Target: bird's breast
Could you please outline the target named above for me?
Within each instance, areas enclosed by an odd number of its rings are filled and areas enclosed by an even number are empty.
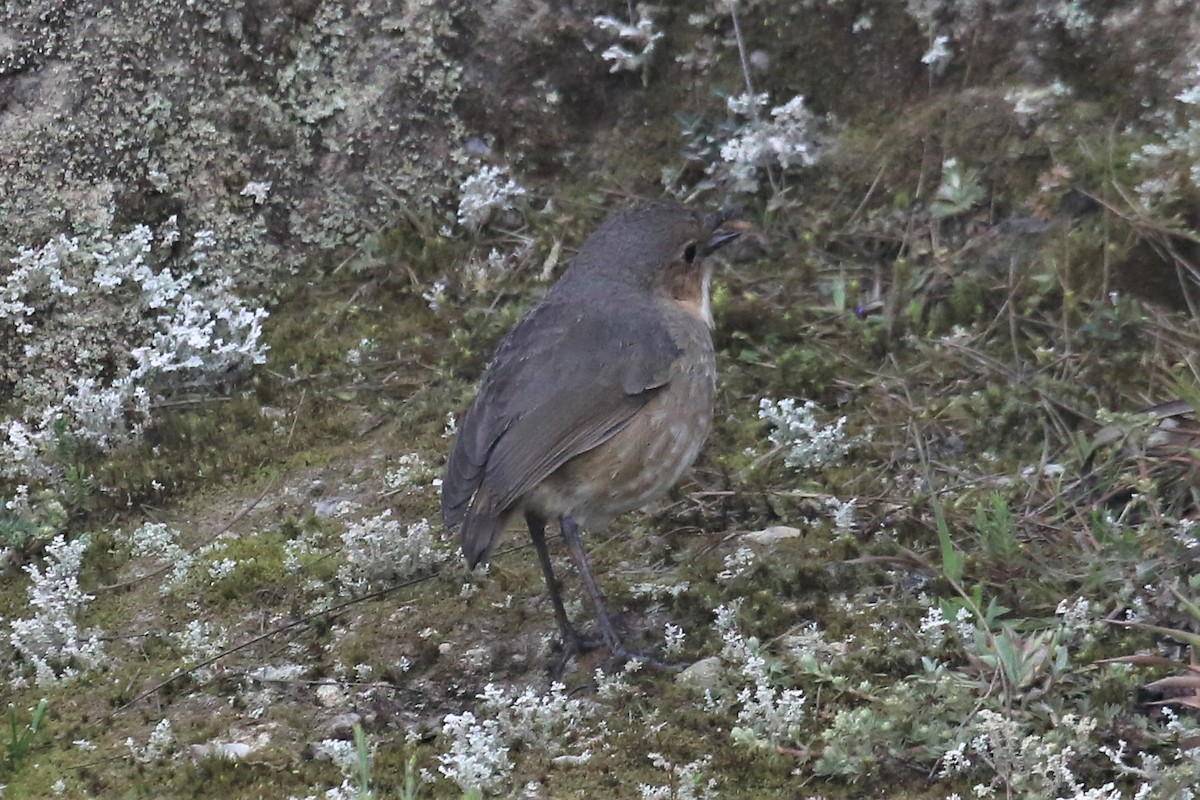
[[[527,501],[548,516],[571,515],[586,527],[601,527],[614,517],[643,506],[672,487],[695,460],[711,429],[716,380],[715,356],[708,328],[692,320],[687,324],[672,327],[672,334],[682,353],[672,366],[670,380],[639,410],[624,428],[600,445],[571,459],[533,491]]]

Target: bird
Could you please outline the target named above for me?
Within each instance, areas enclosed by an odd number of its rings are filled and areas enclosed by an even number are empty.
[[[640,508],[673,486],[697,457],[711,429],[717,379],[710,291],[713,263],[704,258],[740,235],[736,209],[703,214],[671,201],[655,201],[612,214],[585,241],[567,270],[537,305],[504,336],[482,376],[476,398],[461,418],[442,481],[441,512],[446,529],[457,532],[463,555],[470,569],[488,561],[510,521],[522,514],[543,572],[566,654],[579,654],[599,645],[584,639],[568,620],[546,543],[546,523],[556,519],[595,613],[601,638],[614,657],[633,658],[614,628],[578,533],[605,529],[616,516]]]

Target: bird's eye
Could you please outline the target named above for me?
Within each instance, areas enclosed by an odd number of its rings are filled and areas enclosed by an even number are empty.
[[[695,242],[688,244],[683,252],[683,258],[686,263],[690,264],[695,261],[697,253],[697,247]]]

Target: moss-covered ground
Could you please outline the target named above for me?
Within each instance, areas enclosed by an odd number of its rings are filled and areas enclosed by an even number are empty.
[[[449,445],[447,415],[461,413],[496,342],[564,269],[572,251],[609,210],[658,193],[661,167],[700,170],[695,154],[680,156],[681,128],[720,113],[715,89],[738,91],[741,71],[731,55],[700,79],[615,84],[611,124],[573,170],[533,184],[522,212],[480,233],[449,239],[418,214],[381,232],[369,253],[321,254],[285,288],[266,325],[271,359],[220,394],[171,398],[138,444],[81,462],[80,477],[64,491],[70,536],[92,537],[80,585],[93,596],[80,622],[103,633],[103,667],[56,688],[6,687],[0,770],[5,797],[276,798],[318,796],[344,778],[317,743],[366,733],[374,797],[405,797],[406,770],[428,771],[417,797],[464,797],[464,789],[438,772],[451,745],[442,720],[467,710],[486,717],[478,697],[488,684],[547,693],[555,672],[587,709],[585,722],[553,733],[565,750],[510,739],[511,771],[486,794],[510,797],[700,797],[709,778],[719,798],[969,797],[978,784],[1004,797],[1134,797],[1184,797],[1198,779],[1195,666],[1200,597],[1195,520],[1200,512],[1200,342],[1193,193],[1141,204],[1129,157],[1156,134],[1114,125],[1135,113],[1117,79],[1142,73],[1066,42],[1053,63],[1081,88],[1032,118],[1015,111],[997,33],[979,32],[971,60],[928,88],[911,23],[868,56],[818,35],[848,22],[778,41],[770,13],[748,20],[746,37],[781,61],[819,53],[828,75],[801,64],[766,81],[780,100],[803,85],[823,110],[836,110],[820,162],[744,199],[751,230],[721,256],[713,299],[720,379],[715,431],[695,467],[665,499],[586,538],[594,568],[631,646],[660,653],[668,622],[687,633],[677,661],[721,657],[715,677],[689,687],[670,673],[638,670],[615,690],[595,674],[620,672],[602,648],[564,663],[555,645],[555,620],[528,537],[514,526],[485,574],[469,574],[439,526],[437,482]],[[403,527],[428,518],[443,556],[395,581],[377,574],[357,592],[341,591],[347,526],[390,510]],[[814,469],[790,466],[778,430],[758,415],[762,398],[814,400],[823,426],[845,417],[846,456]],[[128,535],[147,521],[169,525],[196,564],[168,586],[172,563],[134,553]],[[773,728],[737,691],[762,686],[804,693],[799,719]],[[764,664],[754,679],[715,622],[720,607],[736,606],[737,629]],[[27,582],[13,564],[0,587],[0,619],[29,616]],[[577,619],[591,615],[559,537],[550,545]],[[162,754],[145,752],[153,728],[169,718],[174,740]],[[937,194],[952,181],[952,157],[979,194]],[[21,563],[38,564],[47,542],[29,540],[15,551]],[[864,83],[854,70],[893,77],[893,93]],[[503,271],[471,270],[494,250],[507,257]],[[749,535],[780,525],[795,535],[765,543]],[[945,755],[961,744],[971,764],[957,771]],[[40,698],[49,701],[36,733],[25,731]],[[853,504],[853,518],[834,518],[834,501]],[[696,783],[678,767],[700,761]],[[1129,413],[1174,400],[1155,415]],[[884,67],[903,62],[907,81]]]

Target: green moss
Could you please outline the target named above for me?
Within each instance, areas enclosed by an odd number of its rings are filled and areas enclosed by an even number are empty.
[[[1154,228],[1184,225],[1164,211],[1075,213],[1062,204],[1073,184],[1100,195],[1106,180],[1128,189],[1142,178],[1127,162],[1144,138],[1110,133],[1113,116],[1136,97],[1164,96],[1157,69],[1135,74],[1149,94],[1110,88],[1105,76],[1132,76],[1126,57],[1085,76],[1077,63],[1062,72],[1090,97],[1058,99],[1052,119],[1018,116],[1006,96],[1017,78],[998,24],[947,19],[967,32],[949,74],[931,82],[919,59],[929,42],[900,4],[872,11],[873,28],[853,31],[860,10],[843,3],[805,7],[804,26],[776,24],[786,9],[769,4],[744,12],[745,36],[776,64],[759,82],[777,102],[799,92],[843,116],[822,163],[791,178],[792,194],[751,198],[749,215],[768,234],[761,254],[721,271],[714,299],[721,384],[714,433],[689,481],[651,514],[618,520],[608,536],[593,531],[586,541],[613,608],[637,645],[653,652],[665,620],[683,625],[692,657],[720,652],[712,609],[742,599],[741,632],[760,638],[774,687],[802,688],[808,698],[802,736],[775,749],[735,744],[736,710],[712,711],[665,676],[640,672],[631,699],[595,705],[608,730],[589,763],[575,768],[518,748],[512,786],[536,780],[546,796],[628,795],[670,779],[646,754],[686,763],[710,754],[721,797],[964,796],[990,773],[929,781],[979,709],[1004,709],[1029,735],[1050,736],[1068,713],[1093,715],[1105,743],[1137,733],[1139,749],[1170,756],[1174,745],[1155,720],[1129,710],[1150,674],[1093,663],[1165,645],[1148,631],[1102,625],[1069,645],[1069,670],[1038,664],[1036,688],[1005,686],[990,663],[997,637],[1027,641],[1056,627],[1059,600],[1088,597],[1098,620],[1136,607],[1164,626],[1190,624],[1168,587],[1187,588],[1189,559],[1173,517],[1191,514],[1187,474],[1115,445],[1083,460],[1101,412],[1162,398],[1190,379],[1194,322],[1124,297],[1163,245]],[[102,455],[64,441],[70,516],[6,509],[0,524],[20,563],[35,560],[47,536],[95,530],[83,586],[97,595],[82,620],[106,632],[111,670],[59,688],[13,690],[18,709],[49,696],[52,734],[7,781],[12,796],[39,796],[60,775],[79,796],[304,796],[341,782],[339,770],[310,752],[330,717],[358,712],[376,744],[374,786],[396,796],[408,756],[434,771],[447,744],[435,735],[443,713],[470,709],[485,683],[543,686],[550,661],[538,640],[556,629],[535,556],[515,523],[488,573],[464,594],[461,567],[258,640],[331,599],[343,522],[390,507],[400,519],[437,518],[437,492],[427,485],[385,488],[382,476],[401,454],[419,453],[437,474],[450,442],[442,436],[448,412],[460,413],[498,339],[547,289],[539,273],[556,242],[564,246],[555,271],[606,210],[638,194],[658,195],[660,168],[688,165],[680,181],[699,180],[676,111],[716,128],[727,117],[720,94],[742,90],[736,53],[723,47],[708,70],[679,79],[665,49],[648,88],[601,74],[566,100],[591,143],[569,157],[550,148],[526,156],[550,181],[530,189],[554,207],[523,211],[520,230],[454,241],[436,234],[441,217],[424,207],[397,223],[382,209],[354,218],[362,197],[322,184],[321,220],[297,216],[298,237],[325,247],[299,275],[282,277],[294,258],[261,249],[263,228],[237,236],[280,298],[265,331],[272,360],[245,383],[158,409],[145,442]],[[172,176],[206,163],[197,146],[228,153],[243,136],[281,148],[312,125],[335,141],[350,63],[333,51],[337,21],[313,7],[286,22],[322,41],[288,75],[290,104],[246,102],[253,113],[223,133],[185,119],[179,145],[163,131],[183,105],[145,109],[149,142],[170,149]],[[213,585],[202,568],[175,594],[160,596],[157,579],[133,580],[125,543],[108,528],[160,516],[177,517],[193,550],[230,525],[221,553],[239,566]],[[759,397],[814,399],[862,438],[843,463],[806,475],[784,467],[756,413]],[[124,737],[140,742],[163,716],[172,718],[184,746],[270,734],[271,744],[242,763],[203,758],[141,765],[125,757]],[[176,636],[200,610],[245,648],[221,656],[212,677],[182,675],[127,709],[122,707],[184,669]],[[927,210],[948,156],[980,172],[988,202],[936,221]],[[920,637],[929,607],[964,608],[1004,606],[962,642],[951,633],[939,648]],[[754,569],[726,583],[715,580],[744,534],[775,523],[802,528],[803,536],[760,549]],[[543,21],[525,31],[530,76],[579,34]],[[530,239],[514,269],[476,284],[462,268],[469,257]],[[944,574],[933,511],[935,495],[964,564],[961,590]],[[373,667],[371,686],[347,679],[344,702],[321,706],[308,680],[335,680],[359,663]],[[663,21],[679,53],[701,36],[729,33],[723,21],[691,26],[681,8]],[[592,616],[558,539],[551,551],[581,628]],[[8,620],[29,615],[26,577],[0,582],[0,613]],[[629,577],[690,586],[677,597],[636,598],[622,587]],[[854,530],[833,534],[823,500],[857,498]],[[805,659],[790,655],[790,639],[814,624],[832,648]],[[302,678],[265,685],[248,677],[260,666],[302,663]],[[574,660],[565,680],[584,694],[604,652]],[[1078,772],[1098,785],[1112,769],[1096,752],[1079,755]],[[263,170],[253,158],[227,165],[234,189]],[[311,544],[295,574],[283,566],[288,541]],[[141,217],[173,213],[174,203],[148,191]],[[347,499],[357,510],[344,516],[316,516],[317,505]],[[563,141],[551,122],[538,138],[504,140],[514,153],[532,141]],[[440,276],[449,279],[439,311],[421,294]],[[1056,166],[1072,175],[1046,188],[1041,176]],[[445,780],[421,796],[461,797]],[[213,212],[231,227],[252,208]],[[76,737],[95,740],[97,755],[72,749]]]

